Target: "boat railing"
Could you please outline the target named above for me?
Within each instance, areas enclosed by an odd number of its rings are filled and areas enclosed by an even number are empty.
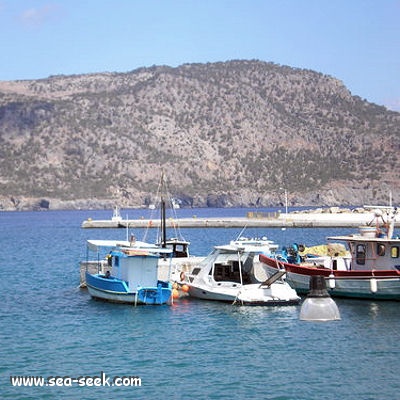
[[[81,261],[80,264],[80,287],[85,287],[86,285],[86,280],[85,276],[86,272],[87,272],[91,274],[105,274],[106,270],[111,268],[110,267],[107,261],[108,260],[87,260],[85,261]]]

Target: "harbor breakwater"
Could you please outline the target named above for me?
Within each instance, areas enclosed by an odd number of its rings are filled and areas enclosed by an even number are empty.
[[[356,227],[362,225],[373,224],[376,217],[372,211],[366,213],[273,213],[264,215],[256,213],[247,213],[247,217],[225,217],[199,218],[195,217],[191,218],[168,218],[166,221],[166,227],[172,228],[178,226],[181,228],[224,228],[247,227],[282,227]],[[90,218],[82,222],[82,228],[160,228],[160,220],[140,219],[126,219],[94,220]],[[397,215],[395,221],[395,227],[400,226],[400,220]]]

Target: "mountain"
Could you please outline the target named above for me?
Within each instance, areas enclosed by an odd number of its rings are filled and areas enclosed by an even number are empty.
[[[126,73],[102,73],[68,76],[53,76],[46,79],[0,82],[0,209],[48,208],[90,208],[114,206],[137,207],[153,202],[162,170],[166,173],[170,193],[185,206],[268,206],[282,204],[287,189],[290,205],[326,205],[376,203],[388,203],[388,192],[392,189],[394,202],[399,200],[400,179],[397,173],[400,169],[400,114],[352,95],[339,79],[316,72],[254,60],[236,60],[226,62],[182,65],[178,67],[158,66],[137,69]]]

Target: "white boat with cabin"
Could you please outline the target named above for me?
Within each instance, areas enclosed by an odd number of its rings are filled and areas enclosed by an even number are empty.
[[[246,305],[289,305],[298,304],[300,299],[296,292],[284,280],[285,271],[279,271],[271,277],[268,276],[264,267],[259,261],[259,254],[272,254],[279,246],[266,238],[254,239],[241,238],[231,242],[227,245],[215,246],[213,251],[201,262],[193,268],[191,273],[185,274],[183,282],[188,285],[190,296],[201,299],[228,302]]]

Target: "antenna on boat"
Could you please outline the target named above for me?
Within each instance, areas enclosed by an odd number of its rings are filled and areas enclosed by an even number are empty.
[[[247,227],[247,226],[246,224],[240,232],[236,239],[237,240],[239,240],[243,233]]]

